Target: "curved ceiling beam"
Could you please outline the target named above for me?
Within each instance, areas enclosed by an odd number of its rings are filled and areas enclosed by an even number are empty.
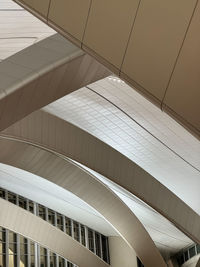
[[[200,12],[200,2],[197,0],[187,0],[165,1],[154,0],[150,2],[148,0],[118,1],[112,0],[108,1],[88,0],[70,1],[72,0],[43,0],[42,3],[38,0],[14,0],[18,3],[48,24],[50,26],[65,36],[106,66],[113,72],[129,83],[148,98],[186,127],[199,138],[200,136],[200,124],[199,115],[200,111],[199,102],[200,95],[199,90],[200,83],[198,70],[200,66],[200,61],[197,56],[200,52],[199,22]]]
[[[81,267],[95,267],[93,266],[102,267],[108,267],[108,264],[101,259],[85,247],[68,235],[58,229],[47,222],[25,210],[3,199],[0,199],[0,210],[1,208],[0,217],[0,225],[3,227],[13,231],[22,235],[36,242],[67,259],[72,262]]]
[[[32,142],[32,143],[39,144],[75,160],[76,161],[103,175],[132,193],[152,207],[170,221],[175,224],[175,226],[197,243],[200,243],[200,232],[199,228],[200,222],[200,216],[196,213],[173,193],[154,178],[133,162],[111,147],[85,131],[61,119],[41,110],[34,113],[12,126],[3,133],[6,135],[11,136]]]
[[[27,48],[14,55],[0,63],[0,132],[15,122],[23,118],[34,111],[46,105],[67,94],[84,86],[109,75],[109,72],[102,66],[93,59],[78,48],[66,40],[58,34],[56,34]]]
[[[127,243],[134,250],[146,267],[167,267],[154,243],[141,223],[128,207],[106,186],[90,174],[86,172],[79,167],[73,164],[62,157],[44,149],[27,144],[23,142],[0,138],[0,150],[4,151],[0,156],[0,161],[7,164],[17,167],[30,172],[47,179],[52,182],[68,190],[86,202],[101,214],[116,230]]]

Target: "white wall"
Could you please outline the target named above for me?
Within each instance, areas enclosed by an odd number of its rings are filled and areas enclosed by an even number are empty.
[[[133,251],[121,237],[109,237],[109,241],[110,257],[110,263],[111,267],[137,267],[137,260],[136,255]]]
[[[200,255],[197,255],[193,257],[182,265],[181,267],[196,267],[196,265],[198,261],[198,260],[200,257]]]

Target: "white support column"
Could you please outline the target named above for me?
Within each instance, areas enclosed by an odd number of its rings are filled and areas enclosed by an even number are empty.
[[[26,210],[29,211],[29,201],[30,200],[26,199]]]
[[[6,229],[5,235],[5,239],[6,243],[5,242],[6,254],[6,266],[4,267],[9,267],[9,230]]]
[[[74,224],[72,219],[71,221],[71,235],[74,240]]]
[[[95,231],[93,229],[92,233],[93,231],[93,236],[94,250],[95,255],[96,253],[96,242]]]
[[[63,232],[66,233],[66,220],[64,214],[63,217]]]
[[[38,216],[38,204],[34,202],[34,215]]]
[[[9,191],[5,190],[5,200],[9,201],[8,200],[8,192]]]
[[[17,249],[17,267],[20,267],[20,235],[18,234],[16,234]]]
[[[35,267],[39,267],[39,261],[38,250],[38,246],[35,242],[34,244],[35,254]]]
[[[81,225],[82,224],[78,223],[79,227],[79,241],[82,245],[82,240],[81,229]]]
[[[59,267],[59,257],[56,253],[56,266],[54,267]]]
[[[84,225],[85,230],[85,234],[86,248],[90,249],[89,248],[89,244],[88,237],[88,228],[85,226]]]
[[[19,206],[19,196],[20,195],[16,194],[16,205]]]
[[[45,221],[49,222],[48,221],[48,209],[49,208],[45,207]]]
[[[48,248],[47,251],[47,267],[50,267],[50,252]]]
[[[27,250],[28,256],[27,254],[28,260],[27,258],[28,266],[29,267],[30,267],[31,259],[31,252],[30,245],[30,241],[31,240],[27,239]]]

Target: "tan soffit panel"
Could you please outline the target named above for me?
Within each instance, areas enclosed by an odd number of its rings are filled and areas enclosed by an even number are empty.
[[[165,263],[151,238],[143,226],[134,214],[111,190],[92,175],[82,169],[66,159],[62,156],[47,150],[42,147],[37,147],[23,142],[1,138],[0,141],[0,150],[5,152],[0,154],[0,160],[7,164],[20,168],[40,176],[60,186],[74,194],[80,198],[96,210],[104,217],[106,221],[110,223],[126,242],[130,248],[135,251],[146,267],[166,267]],[[133,255],[136,253],[133,250]]]
[[[196,0],[171,0],[167,1],[163,0],[142,0],[140,6],[126,54],[124,63],[122,67],[122,72],[128,76],[155,97],[160,100],[162,100],[165,91],[177,56],[180,48],[196,3]]]
[[[72,124],[51,114],[41,110],[33,113],[27,117],[7,129],[4,134],[12,136],[33,143],[39,144],[55,151],[75,160],[80,163],[101,174],[124,188],[148,204],[174,224],[179,229],[197,243],[200,241],[200,232],[199,228],[200,220],[200,216],[196,213],[168,189],[149,174],[132,161],[113,148],[87,132]]]
[[[54,24],[63,29],[63,30],[71,35],[77,39],[81,42],[83,36],[86,23],[90,5],[91,0],[62,0],[56,1],[58,0],[52,0],[51,3],[50,8],[49,15],[48,19]]]
[[[89,48],[102,57],[110,63],[119,69],[121,65],[127,44],[131,30],[132,25],[135,17],[137,8],[140,0],[129,0],[123,1],[109,0],[93,0],[92,3],[84,40],[83,39],[83,44]]]
[[[19,1],[21,0],[15,0],[15,2],[16,2],[23,5],[27,6],[27,7],[32,9],[41,15],[45,17],[47,17],[49,5],[50,0],[25,0]]]
[[[42,219],[23,209],[3,199],[0,199],[0,211],[1,209],[0,218],[0,225],[3,227],[13,231],[22,235],[38,243],[65,258],[74,263],[80,267],[92,267],[96,266],[101,267],[108,267],[108,264],[106,263],[88,249],[75,240],[71,237],[52,225]]]
[[[199,58],[200,50],[200,37],[199,33],[200,17],[200,5],[199,2],[185,41],[170,83],[164,99],[164,107],[170,111],[174,112],[193,127],[200,136],[200,70],[200,56]]]

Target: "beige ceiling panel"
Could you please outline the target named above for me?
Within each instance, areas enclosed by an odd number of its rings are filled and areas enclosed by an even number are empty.
[[[200,50],[200,37],[199,33],[200,17],[200,5],[198,5],[195,13],[188,33],[185,41],[180,55],[173,75],[168,89],[164,101],[166,105],[181,117],[189,123],[200,133],[200,56],[199,58]]]
[[[132,80],[136,82],[159,100],[162,100],[166,88],[173,68],[174,64],[182,43],[197,0],[171,0],[167,1],[163,0],[142,0],[135,23],[133,32],[130,41],[122,68],[122,72],[129,76]]]
[[[138,6],[139,0],[127,0],[123,1],[109,0],[93,0],[91,8],[87,26],[85,36],[83,43],[92,50],[99,55],[115,66],[115,67],[120,68],[125,51],[129,36],[136,12]]]
[[[25,5],[32,9],[38,13],[45,16],[46,18],[47,16],[49,6],[49,2],[50,0],[23,0],[24,1],[20,0],[14,0],[18,3],[22,3],[20,4]]]
[[[68,33],[80,41],[82,41],[82,39],[86,23],[90,5],[90,0],[62,0],[56,1],[58,0],[52,0],[51,3],[49,14],[49,20],[54,23]]]

